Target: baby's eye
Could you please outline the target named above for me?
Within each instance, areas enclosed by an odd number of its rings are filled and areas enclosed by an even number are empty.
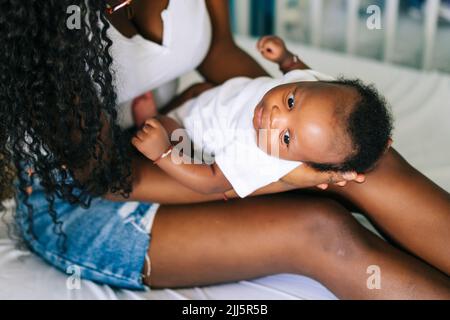
[[[289,145],[290,139],[290,134],[288,129],[283,135],[283,142],[287,145]]]
[[[294,94],[290,94],[287,101],[288,103],[289,110],[290,108],[291,110],[294,106],[295,102],[295,98]]]

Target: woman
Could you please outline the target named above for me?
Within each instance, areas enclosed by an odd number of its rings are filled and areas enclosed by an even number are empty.
[[[224,282],[282,272],[303,274],[319,280],[341,298],[450,298],[450,256],[445,246],[449,239],[447,232],[450,221],[450,202],[448,194],[414,170],[392,149],[363,183],[331,188],[359,205],[388,234],[413,254],[409,254],[381,240],[360,226],[344,207],[331,200],[316,196],[286,194],[198,204],[193,203],[221,199],[221,195],[202,195],[185,188],[130,150],[129,136],[116,125],[116,97],[113,84],[117,86],[119,103],[131,98],[122,96],[130,89],[138,95],[164,84],[168,79],[159,74],[136,74],[145,70],[135,68],[124,83],[120,50],[149,50],[149,64],[162,66],[174,79],[188,68],[197,68],[209,82],[218,83],[237,75],[260,76],[266,72],[234,44],[229,30],[227,3],[221,0],[132,1],[134,16],[121,9],[111,16],[105,16],[105,4],[101,1],[78,2],[82,17],[87,16],[89,21],[79,30],[67,29],[65,11],[74,1],[52,0],[27,3],[17,0],[6,0],[0,7],[0,23],[3,64],[0,71],[1,130],[0,159],[2,167],[1,188],[12,186],[15,176],[19,191],[17,221],[25,240],[35,252],[61,270],[77,265],[85,278],[120,287],[141,289],[146,285],[154,287],[179,287]],[[304,187],[326,183],[333,176],[306,169],[292,182],[309,181]],[[368,290],[367,285],[367,267],[378,264],[382,272],[383,286],[378,290]],[[193,41],[182,43],[183,57],[172,51],[173,40],[182,41],[183,35]],[[212,29],[198,38],[196,27],[199,22]],[[143,52],[128,58],[142,68]],[[112,77],[109,50],[112,45],[116,79]],[[120,48],[108,39],[120,35],[124,37]],[[117,30],[107,33],[108,19]],[[260,193],[273,191],[270,186]],[[110,7],[119,4],[108,0]],[[102,27],[96,24],[99,15]]]

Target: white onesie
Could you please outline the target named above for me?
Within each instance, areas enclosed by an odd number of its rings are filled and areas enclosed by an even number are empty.
[[[300,165],[302,162],[285,160],[269,155],[258,148],[256,141],[256,133],[252,121],[255,108],[266,92],[276,86],[288,83],[304,81],[333,80],[333,78],[312,70],[293,70],[279,78],[263,77],[253,79],[245,77],[232,78],[220,86],[207,91],[195,98],[188,101],[167,115],[183,125],[197,149],[202,148],[204,154],[213,156],[216,163],[240,197],[245,197],[260,188],[278,180]]]

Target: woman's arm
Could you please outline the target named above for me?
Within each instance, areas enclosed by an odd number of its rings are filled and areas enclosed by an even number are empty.
[[[223,194],[203,194],[195,191],[185,186],[167,174],[142,155],[135,155],[132,160],[132,178],[133,188],[128,198],[124,198],[121,194],[109,193],[103,196],[106,199],[119,202],[126,201],[131,201],[154,202],[162,204],[181,204],[205,202],[223,199]]]
[[[219,84],[231,78],[239,76],[245,76],[253,78],[263,76],[268,76],[268,73],[249,55],[235,44],[231,32],[229,20],[229,10],[228,1],[224,0],[208,0],[206,2],[210,16],[213,31],[211,47],[206,57],[198,69],[201,74],[206,80],[215,84]]]
[[[128,201],[156,202],[162,204],[179,204],[196,203],[223,200],[223,193],[215,193],[207,194],[198,192],[190,188],[185,186],[153,164],[153,162],[141,155],[136,155],[132,161],[132,174],[133,188],[128,198],[124,198],[121,194],[117,194],[109,193],[103,196],[106,199],[119,202]],[[281,181],[277,181],[254,192],[251,196],[283,192],[299,188]],[[239,198],[234,190],[231,190],[226,193],[227,198]]]
[[[222,193],[233,188],[220,169],[216,164],[198,164],[182,163],[178,164],[174,163],[171,157],[166,157],[156,162],[157,166],[169,175],[184,185],[198,192],[207,194],[218,193]]]
[[[163,204],[176,204],[205,202],[223,199],[223,193],[215,193],[207,194],[198,192],[184,185],[163,171],[142,155],[138,155],[133,160],[132,164],[133,186],[133,190],[129,198],[125,199],[120,194],[107,194],[104,198],[114,201],[132,201],[155,202]],[[255,196],[274,193],[278,193],[301,188],[314,187],[324,181],[328,181],[331,176],[334,179],[338,180],[334,173],[320,173],[306,166],[300,166],[295,172],[296,179],[301,180],[301,186],[291,184],[282,180],[270,184],[254,192],[249,196]],[[225,193],[228,199],[239,198],[234,190],[230,190]]]

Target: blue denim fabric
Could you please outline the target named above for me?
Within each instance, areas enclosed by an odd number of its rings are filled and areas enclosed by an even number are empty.
[[[159,204],[136,202],[114,202],[99,198],[94,198],[89,208],[84,209],[55,197],[55,204],[54,208],[57,214],[57,219],[62,222],[61,230],[67,235],[65,251],[61,250],[63,240],[54,230],[58,228],[53,222],[49,212],[48,205],[43,188],[39,184],[39,180],[34,178],[32,193],[28,201],[33,207],[33,229],[35,237],[28,232],[30,225],[27,209],[20,194],[17,200],[17,206],[16,221],[26,242],[32,250],[46,261],[63,272],[69,273],[76,267],[81,273],[81,278],[98,282],[116,287],[142,290],[146,288],[142,280],[142,272],[145,260],[149,258],[147,254],[151,238],[150,232],[152,221]]]

